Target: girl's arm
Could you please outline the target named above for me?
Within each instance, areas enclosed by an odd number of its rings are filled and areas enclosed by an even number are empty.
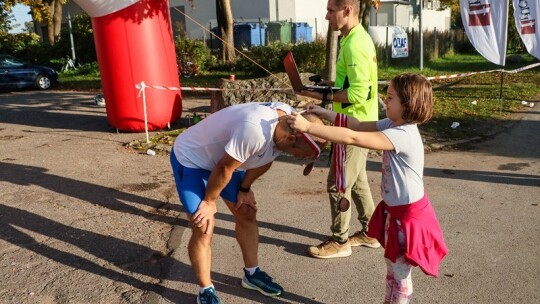
[[[356,131],[346,128],[329,126],[311,123],[301,116],[294,113],[287,120],[291,127],[301,132],[305,132],[330,141],[341,144],[352,145],[375,150],[393,150],[394,146],[382,132],[378,131]],[[374,122],[368,122],[366,123],[359,123],[360,126],[364,125],[370,127],[376,123]]]
[[[368,132],[373,132],[378,131],[376,125],[375,121],[362,122],[355,118],[348,115],[348,128],[352,129],[352,130]],[[307,108],[307,112],[315,114],[324,119],[331,122],[334,122],[336,117],[337,113],[315,105],[309,105]]]

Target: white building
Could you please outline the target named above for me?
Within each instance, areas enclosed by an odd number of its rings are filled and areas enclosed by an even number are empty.
[[[327,0],[231,0],[231,8],[234,20],[237,22],[259,22],[259,18],[264,23],[278,21],[287,21],[307,23],[313,28],[313,40],[319,35],[325,36],[328,29],[328,24],[325,18]],[[181,26],[184,21],[186,34],[192,38],[208,38],[209,34],[207,30],[217,26],[215,0],[198,0],[194,1],[195,6],[192,10],[187,0],[170,0],[171,13],[173,26]],[[193,18],[196,22],[184,17],[178,10]]]
[[[320,37],[325,37],[329,26],[325,18],[327,0],[231,0],[231,6],[233,17],[236,22],[259,22],[259,18],[264,23],[271,21],[307,22],[313,29],[313,38]],[[215,0],[194,0],[195,6],[192,10],[187,0],[170,0],[171,12],[173,27],[184,27],[188,36],[192,38],[209,38],[208,30],[217,26]],[[421,0],[381,0],[380,6],[378,10],[371,8],[369,16],[369,25],[377,27],[397,26],[418,30],[419,26],[419,16],[416,2]],[[438,10],[440,6],[439,0],[423,0],[423,8],[422,13],[424,30],[429,31],[436,29],[440,31],[450,30],[450,9]],[[184,19],[183,13],[194,19],[196,23],[188,18]]]
[[[328,23],[325,19],[327,0],[231,0],[231,6],[233,17],[236,22],[259,22],[259,17],[261,22],[287,21],[307,23],[313,29],[312,36],[314,41],[317,37],[325,37],[328,29]],[[195,8],[191,8],[187,0],[169,0],[172,26],[175,35],[184,30],[189,37],[199,39],[210,39],[208,31],[217,26],[215,0],[194,0]],[[405,28],[419,30],[419,17],[416,2],[421,0],[381,0],[378,10],[371,8],[369,16],[370,33],[379,32],[379,35],[385,35],[387,26],[399,26]],[[424,30],[431,31],[435,29],[439,31],[445,31],[450,29],[450,9],[440,10],[440,0],[423,0],[423,8],[422,13]],[[64,22],[67,22],[66,14],[69,9],[72,16],[79,14],[81,9],[74,3],[70,3],[63,10]]]
[[[418,32],[420,20],[419,7],[415,2],[421,0],[410,0],[413,2],[402,0],[381,0],[378,10],[371,9],[369,17],[369,32],[376,44],[381,45],[392,43],[393,34],[405,34],[406,30]],[[451,12],[449,8],[440,11],[440,4],[439,0],[423,0],[422,17],[422,27],[424,31],[446,31],[450,30],[451,16]]]
[[[398,0],[381,0],[380,6],[378,10],[372,9],[370,12],[370,26],[399,26],[408,29],[414,28],[415,30],[419,30],[419,15],[417,1],[415,0],[410,1]],[[431,31],[435,30],[442,31],[446,31],[450,29],[451,13],[449,8],[443,10],[439,10],[441,6],[439,0],[423,0],[422,21],[424,31]]]

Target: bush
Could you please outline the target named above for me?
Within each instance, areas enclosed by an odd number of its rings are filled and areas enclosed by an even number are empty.
[[[324,42],[317,42],[295,44],[284,44],[280,42],[273,42],[266,46],[259,46],[253,47],[244,54],[266,69],[272,72],[284,72],[283,59],[289,51],[293,51],[298,69],[302,72],[321,73],[324,68],[325,62],[325,53],[326,47]],[[236,66],[236,70],[249,71],[254,75],[266,75],[267,73],[253,62],[240,55],[239,54]]]
[[[7,54],[17,57],[23,60],[28,61],[29,57],[27,57],[27,50],[32,47],[36,46],[40,44],[38,35],[34,33],[24,33],[12,34],[5,32],[0,32],[0,53]]]
[[[190,61],[195,63],[199,71],[203,71],[207,69],[211,64],[212,66],[214,60],[209,49],[202,40],[193,39],[180,35],[176,37],[174,42],[178,61],[185,63]]]
[[[71,69],[63,71],[62,72],[63,75],[80,76],[100,77],[100,74],[99,67],[96,61],[91,63],[85,63],[77,67],[77,69]],[[68,60],[61,60],[60,65],[62,66],[66,64]]]
[[[302,72],[308,72],[317,74],[321,74],[325,68],[326,56],[326,41],[317,41],[319,42],[306,43],[302,43],[294,45],[292,51],[294,55],[298,69]]]
[[[285,44],[278,42],[273,42],[266,46],[257,46],[253,47],[247,51],[243,52],[250,60],[241,55],[237,55],[236,70],[248,71],[255,75],[265,75],[268,73],[259,66],[261,66],[270,71],[283,71],[283,59],[288,51],[292,50],[292,44]]]
[[[60,40],[52,46],[45,42],[40,42],[40,37],[36,34],[27,32],[16,34],[0,33],[0,53],[10,54],[22,60],[30,63],[46,65],[58,70],[65,64],[67,57],[71,57],[71,46],[68,27],[64,26],[61,31]],[[90,18],[87,14],[82,14],[73,18],[72,26],[74,39],[74,44],[76,56],[79,62],[95,62],[97,59],[93,35]]]

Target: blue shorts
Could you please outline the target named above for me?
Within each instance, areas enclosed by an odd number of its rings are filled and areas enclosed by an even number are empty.
[[[211,173],[209,170],[189,168],[181,165],[178,161],[173,151],[171,151],[170,160],[179,197],[182,204],[185,210],[188,214],[193,215],[197,210],[201,202],[205,195],[208,179]],[[235,171],[230,181],[219,195],[225,200],[236,204],[238,193],[238,187],[245,175],[245,171]]]

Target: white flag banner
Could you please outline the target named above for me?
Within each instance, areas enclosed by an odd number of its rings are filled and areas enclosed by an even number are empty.
[[[460,0],[461,15],[466,33],[469,39],[478,52],[488,60],[504,67],[505,63],[507,40],[508,16],[508,0]],[[539,0],[527,0],[530,2]]]
[[[540,15],[540,5],[538,4],[538,0],[513,0],[515,22],[517,30],[529,53],[535,57],[540,59],[540,33],[538,25],[538,18]]]

